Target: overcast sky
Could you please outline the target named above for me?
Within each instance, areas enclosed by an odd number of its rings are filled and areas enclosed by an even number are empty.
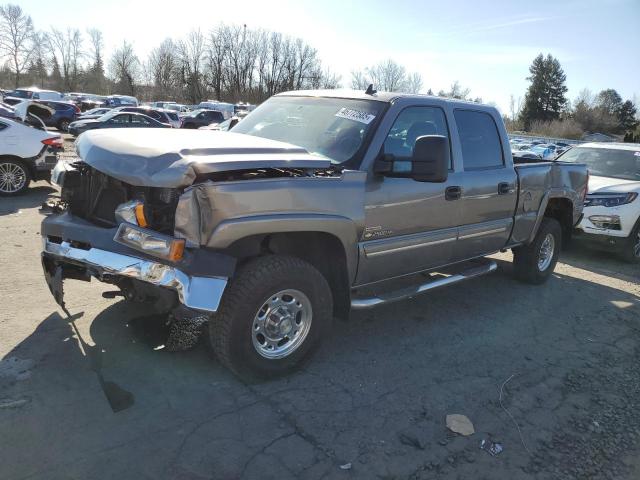
[[[241,0],[168,1],[118,0],[93,1],[81,0],[21,0],[17,2],[31,16],[37,29],[75,27],[84,30],[93,26],[103,31],[108,55],[124,39],[132,43],[141,59],[166,37],[179,38],[192,29],[207,31],[217,23],[246,24],[248,28],[265,28],[302,38],[317,49],[324,65],[341,75],[343,86],[350,87],[350,72],[389,58],[422,75],[425,89],[446,90],[455,79],[486,102],[493,101],[506,113],[509,107],[509,96],[523,97],[527,86],[528,66],[538,53],[550,53],[559,59],[566,73],[569,98],[573,99],[584,87],[596,92],[605,88],[614,88],[626,99],[635,96],[640,102],[640,0],[528,0],[495,0],[488,2],[473,0],[438,1],[372,0],[267,1]]]

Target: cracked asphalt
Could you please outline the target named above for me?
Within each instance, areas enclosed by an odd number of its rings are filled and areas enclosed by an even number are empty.
[[[640,371],[640,268],[619,262],[614,255],[590,251],[578,245],[563,254],[553,279],[539,288],[518,283],[511,278],[511,254],[498,255],[500,269],[494,274],[433,292],[413,300],[351,315],[350,322],[336,322],[332,335],[303,370],[277,381],[245,385],[221,367],[204,343],[189,351],[173,353],[160,349],[165,331],[162,321],[147,308],[100,296],[109,286],[73,281],[65,283],[71,320],[64,318],[48,291],[40,270],[39,204],[54,190],[40,181],[24,197],[0,200],[0,237],[3,241],[0,274],[0,479],[215,479],[258,478],[349,479],[394,478],[499,479],[602,478],[631,479],[640,477]],[[445,429],[446,414],[465,414],[473,423],[476,433],[464,438]],[[479,448],[482,438],[502,443],[504,450],[494,457]]]

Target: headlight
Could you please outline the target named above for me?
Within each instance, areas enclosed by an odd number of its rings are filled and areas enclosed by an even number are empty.
[[[633,202],[638,196],[638,194],[634,192],[629,193],[616,194],[612,193],[592,194],[587,196],[584,206],[594,206],[615,207]]]
[[[152,231],[142,229],[126,223],[122,223],[119,228],[114,238],[115,241],[139,251],[175,262],[181,260],[184,254],[185,240],[171,237]]]
[[[148,223],[146,217],[144,204],[138,200],[134,200],[118,205],[115,211],[115,219],[120,222],[126,222],[143,227],[147,227]]]

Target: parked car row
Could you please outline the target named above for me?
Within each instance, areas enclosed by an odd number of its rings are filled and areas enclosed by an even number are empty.
[[[547,160],[552,160],[567,150],[572,146],[567,143],[562,142],[550,143],[546,143],[541,140],[525,141],[527,140],[515,138],[510,140],[510,144],[513,156],[524,158]]]

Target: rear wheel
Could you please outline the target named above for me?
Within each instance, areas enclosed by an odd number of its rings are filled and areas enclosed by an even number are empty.
[[[627,239],[624,246],[624,250],[622,251],[622,255],[625,260],[629,262],[636,263],[640,263],[640,220],[639,218],[630,235]]]
[[[15,160],[0,159],[0,196],[8,196],[19,195],[25,192],[27,189],[31,180],[31,176],[29,171],[23,163]]]
[[[218,311],[209,322],[209,334],[212,347],[221,363],[242,378],[249,379],[279,376],[292,371],[311,354],[328,332],[332,321],[332,297],[326,279],[316,268],[299,258],[282,255],[272,255],[254,259],[242,267],[227,288]]]
[[[552,218],[545,217],[542,221],[538,231],[532,243],[528,245],[518,247],[513,249],[514,257],[514,271],[516,278],[527,283],[536,284],[541,284],[547,281],[553,272],[556,266],[562,241],[562,230],[559,222]]]

